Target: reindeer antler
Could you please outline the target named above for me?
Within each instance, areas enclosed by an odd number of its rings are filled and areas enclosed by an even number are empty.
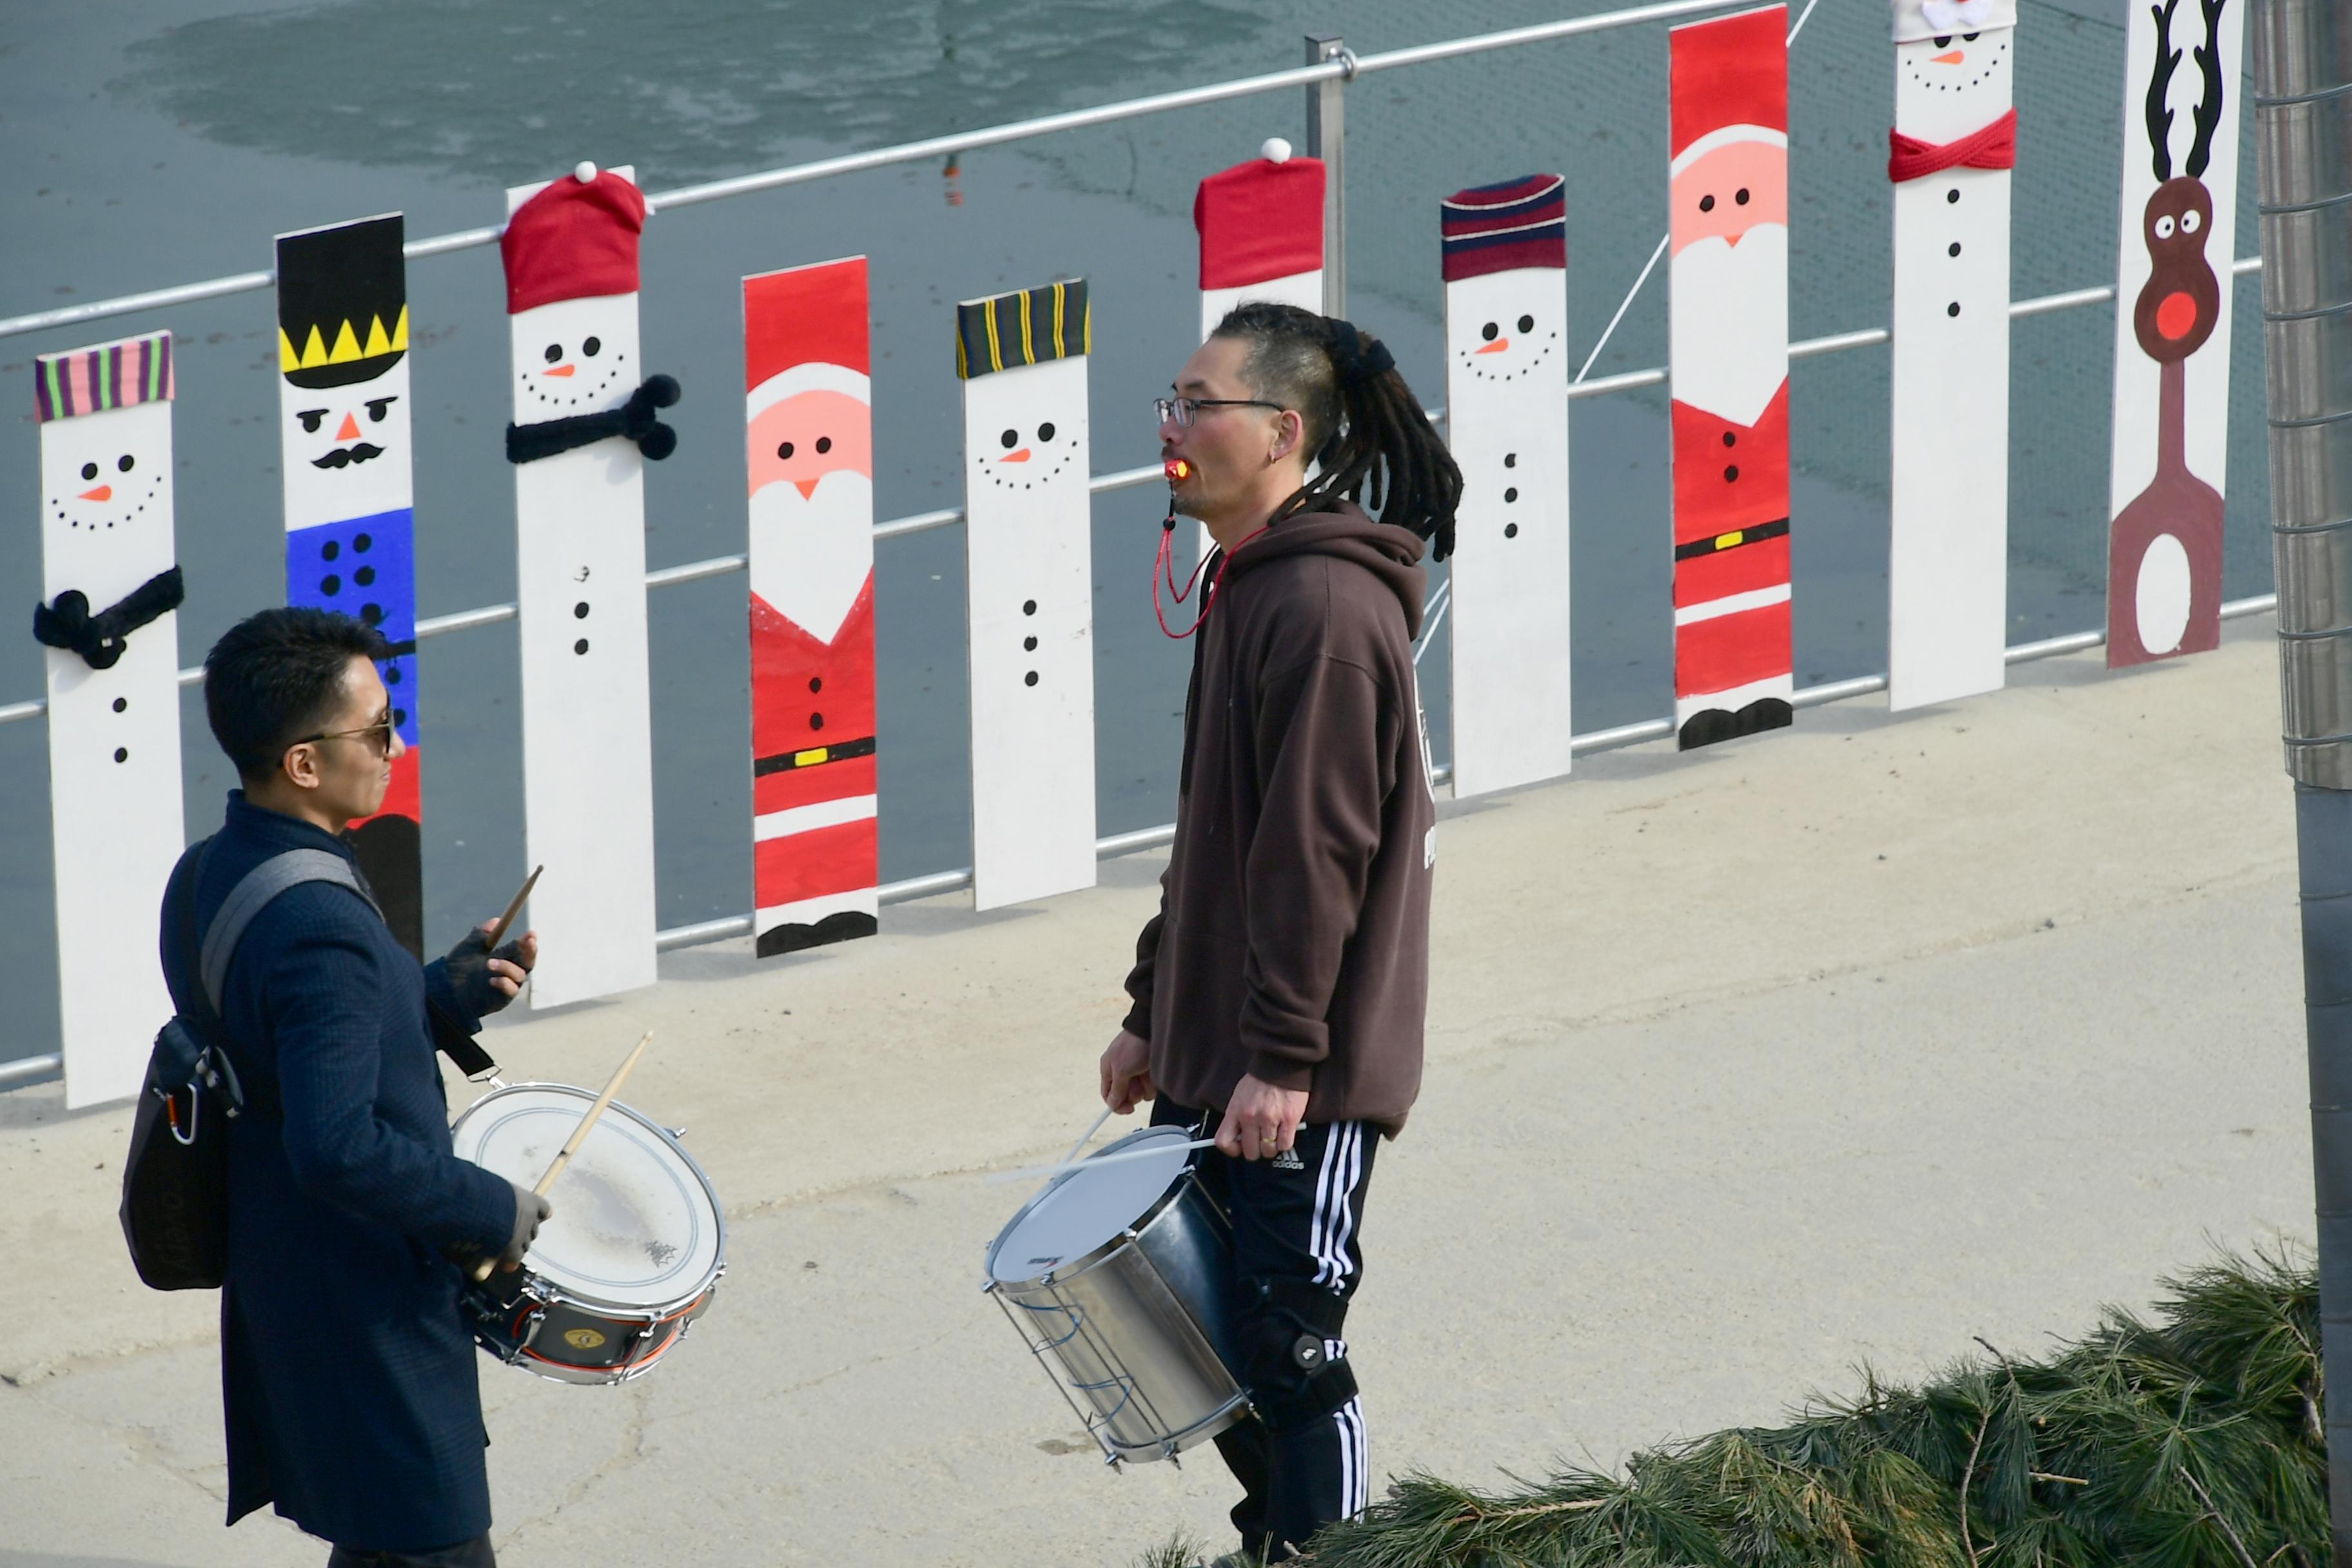
[[[2179,0],[2163,0],[2149,6],[2158,28],[2157,62],[2146,102],[2146,114],[2157,181],[2159,184],[2172,177],[2172,166],[2168,136],[2174,116],[2167,102],[2168,84],[2182,55],[2170,45],[2169,26]]]
[[[2223,110],[2224,83],[2219,57],[2221,17],[2228,0],[2200,0],[2206,36],[2204,41],[2192,50],[2202,75],[2202,92],[2193,114],[2193,143],[2183,170],[2189,177],[2200,177],[2209,163],[2213,138]]]

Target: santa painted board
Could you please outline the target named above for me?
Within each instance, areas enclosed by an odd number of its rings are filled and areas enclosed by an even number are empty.
[[[677,396],[674,381],[645,374],[638,328],[638,244],[646,209],[628,170],[582,167],[571,176],[508,191],[509,216],[501,242],[509,310],[514,421],[507,432],[508,455],[515,466],[526,848],[517,864],[544,865],[529,916],[543,944],[530,984],[533,1005],[552,1006],[649,984],[656,979],[654,836],[645,570],[643,462],[673,450],[676,437],[656,412]]]
[[[962,303],[958,310],[957,371],[963,383],[970,698],[975,908],[985,910],[1095,885],[1097,869],[1087,355],[1090,349],[1089,300],[1086,280],[1075,279]]]
[[[1896,104],[1888,165],[1894,209],[1889,708],[1900,710],[1999,689],[2005,680],[2011,170],[2015,163],[2016,117],[2012,100],[2016,0],[1893,0]]]
[[[2107,664],[2116,668],[2213,648],[2219,644],[2232,290],[2230,285],[2238,159],[2239,84],[2247,0],[2156,0],[2128,7],[2107,591]]]
[[[746,353],[755,936],[758,955],[775,955],[877,931],[878,868],[872,461],[867,264],[862,256],[746,278],[742,282]]]
[[[173,1011],[152,942],[131,937],[160,906],[168,878],[184,846],[175,608],[184,597],[173,532],[173,369],[171,335],[159,333],[36,358],[34,410],[39,433],[43,584],[33,632],[45,647],[60,1016],[66,1102],[69,1110],[137,1094],[154,1035]]]
[[[1569,480],[1566,342],[1566,237],[1564,181],[1557,174],[1541,174],[1459,192],[1440,204],[1450,448],[1464,478],[1452,571],[1454,784],[1458,798],[1567,774],[1571,765]]]
[[[1788,209],[1786,8],[1777,5],[1677,27],[1670,32],[1670,335],[1675,726],[1683,750],[1789,724],[1792,716],[1787,323]]]
[[[377,663],[405,750],[391,761],[392,784],[377,814],[350,824],[343,833],[395,937],[414,954],[423,957],[420,707],[416,648],[409,337],[401,216],[396,214],[278,236],[276,255],[287,601],[356,616],[376,630],[388,645]]]

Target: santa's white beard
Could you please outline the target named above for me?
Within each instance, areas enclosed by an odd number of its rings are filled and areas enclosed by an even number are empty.
[[[1673,258],[1670,277],[1672,397],[1742,426],[1754,425],[1787,377],[1788,232],[1784,225],[1765,225],[1749,229],[1736,247],[1717,237],[1700,240]]]
[[[750,498],[750,573],[751,591],[788,619],[819,640],[829,642],[849,613],[872,570],[872,486],[866,476],[844,468],[824,475],[806,500],[791,481],[771,482]]]

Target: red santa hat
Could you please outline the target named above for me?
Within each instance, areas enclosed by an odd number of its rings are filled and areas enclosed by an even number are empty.
[[[1785,147],[1788,119],[1786,5],[1776,5],[1677,27],[1670,31],[1670,153],[1672,172],[1676,173],[1717,147],[1749,141]]]
[[[511,215],[500,238],[509,315],[569,300],[633,294],[639,290],[639,237],[647,210],[643,195],[632,182],[607,169],[583,179],[577,174],[559,177],[527,200]]]
[[[786,397],[813,389],[835,390],[869,401],[870,349],[867,262],[862,256],[747,278],[744,281],[747,408],[751,415]]]
[[[1200,239],[1200,287],[1204,289],[1249,287],[1319,269],[1323,265],[1326,166],[1320,159],[1289,155],[1284,147],[1282,158],[1257,158],[1211,175],[1200,183],[1193,216]]]

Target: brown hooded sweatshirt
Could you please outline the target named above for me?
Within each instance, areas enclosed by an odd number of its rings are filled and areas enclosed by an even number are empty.
[[[1175,832],[1160,910],[1143,929],[1127,989],[1135,1002],[1124,1026],[1151,1042],[1150,1068],[1158,1091],[1184,1105],[1222,1110],[1244,1072],[1280,1088],[1309,1089],[1306,1121],[1372,1121],[1393,1137],[1416,1097],[1422,1073],[1434,813],[1412,657],[1423,604],[1423,541],[1341,500],[1332,510],[1296,515],[1255,535],[1234,554],[1195,649]]]

